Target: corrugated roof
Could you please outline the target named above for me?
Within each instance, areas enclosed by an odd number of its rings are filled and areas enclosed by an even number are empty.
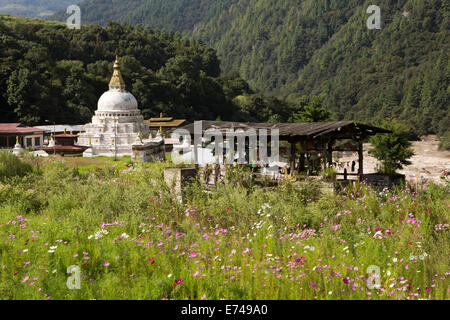
[[[153,122],[168,122],[173,120],[173,117],[161,117],[157,118],[151,118],[148,120],[146,121]]]
[[[38,132],[44,132],[45,130],[33,127],[28,127],[22,124],[18,123],[0,123],[0,134],[26,134]]]
[[[48,132],[53,132],[54,130],[57,132],[64,132],[65,129],[68,132],[72,131],[76,131],[79,132],[84,131],[84,125],[55,125],[57,126],[51,125],[47,125],[43,126],[35,126],[35,128],[43,129]]]
[[[320,122],[306,123],[250,123],[238,122],[216,121],[206,121],[202,120],[202,127],[203,131],[213,128],[226,132],[227,129],[241,129],[245,130],[249,129],[253,129],[257,130],[262,129],[278,129],[280,137],[288,138],[291,137],[308,137],[313,138],[334,133],[351,134],[365,133],[367,135],[373,135],[379,133],[390,133],[390,131],[388,130],[351,121]],[[181,129],[187,129],[192,134],[194,134],[194,123],[181,127]]]
[[[177,119],[179,120],[175,120],[167,122],[148,122],[150,128],[163,127],[177,127],[184,123],[187,120],[181,119]]]

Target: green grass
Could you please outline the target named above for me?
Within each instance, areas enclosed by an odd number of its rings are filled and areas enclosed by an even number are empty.
[[[360,184],[337,195],[322,191],[319,184],[311,182],[287,182],[275,188],[262,188],[255,185],[243,186],[238,183],[223,185],[208,193],[195,183],[187,192],[186,204],[178,204],[175,195],[163,181],[163,170],[167,163],[143,164],[131,163],[128,158],[115,162],[110,159],[90,159],[98,162],[79,159],[24,159],[32,164],[34,170],[22,176],[10,177],[0,183],[0,299],[303,299],[448,299],[449,245],[449,183],[439,186],[430,184],[418,193],[408,190],[394,190],[380,193]],[[69,290],[66,284],[70,276],[66,269],[74,264],[81,270],[81,290]],[[380,270],[380,288],[368,289],[368,266],[378,266]]]

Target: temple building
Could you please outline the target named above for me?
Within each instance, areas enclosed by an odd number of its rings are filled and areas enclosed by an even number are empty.
[[[0,123],[0,149],[12,149],[15,145],[19,145],[23,148],[36,150],[43,146],[44,138],[44,134],[45,130],[40,129],[33,127],[29,127],[19,123]]]
[[[79,135],[77,145],[89,147],[82,155],[88,157],[91,156],[133,156],[133,145],[137,143],[142,143],[142,135],[147,134],[149,130],[148,126],[140,112],[137,101],[131,93],[125,90],[125,83],[122,77],[118,58],[116,57],[113,74],[109,86],[109,91],[105,92],[100,98],[98,102],[98,107],[92,119],[92,123],[86,124],[84,127],[85,132]]]
[[[148,124],[150,132],[155,133],[159,132],[164,133],[168,133],[175,129],[179,128],[181,126],[186,124],[186,119],[175,119],[172,117],[163,117],[163,114],[161,113],[159,118],[150,118],[149,120],[145,120]]]

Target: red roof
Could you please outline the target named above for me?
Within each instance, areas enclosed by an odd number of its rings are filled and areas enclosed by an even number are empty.
[[[32,127],[28,127],[22,124],[18,123],[0,123],[0,133],[13,134],[25,134],[39,132],[45,132],[45,130]]]
[[[79,136],[80,135],[70,134],[58,134],[54,136],[57,138],[75,138]]]
[[[48,147],[40,148],[40,150],[49,151],[54,151],[52,150],[61,151],[83,151],[87,149],[86,147],[70,146],[65,146],[57,145],[54,147]]]

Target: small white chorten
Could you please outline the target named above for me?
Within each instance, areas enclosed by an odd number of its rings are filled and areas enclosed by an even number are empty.
[[[19,142],[19,138],[17,135],[16,139],[16,143],[13,149],[13,154],[17,156],[18,155],[24,150],[20,144]]]

